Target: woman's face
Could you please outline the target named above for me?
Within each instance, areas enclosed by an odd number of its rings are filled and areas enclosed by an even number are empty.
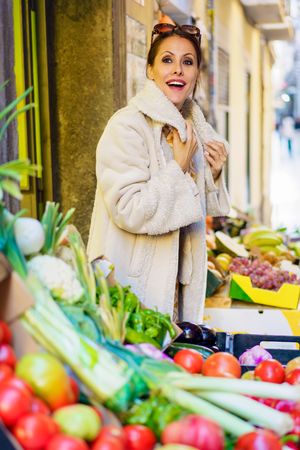
[[[158,86],[162,91],[175,106],[180,109],[188,96],[193,92],[198,75],[197,58],[196,52],[192,44],[189,40],[179,36],[174,35],[162,40],[155,57],[153,66],[148,66],[148,77],[154,80]]]

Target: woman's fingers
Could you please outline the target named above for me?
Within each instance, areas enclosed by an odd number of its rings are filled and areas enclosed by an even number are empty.
[[[224,162],[227,158],[227,152],[225,147],[223,143],[222,142],[214,141],[209,141],[204,144],[204,146],[206,151],[214,158],[220,159]]]
[[[211,168],[212,174],[215,180],[217,179],[221,172],[223,166],[226,161],[227,157],[227,152],[225,146],[222,142],[214,141],[209,141],[204,144],[205,153],[204,154]]]

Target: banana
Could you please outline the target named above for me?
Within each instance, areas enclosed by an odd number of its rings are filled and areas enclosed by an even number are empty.
[[[247,247],[251,248],[255,247],[270,246],[275,246],[279,245],[283,243],[283,240],[281,236],[274,232],[270,233],[263,233],[257,236],[252,237],[249,241]]]
[[[259,227],[254,228],[256,229],[249,229],[252,230],[248,232],[243,238],[243,244],[247,246],[250,240],[257,236],[259,236],[263,233],[273,233],[275,232],[271,229],[267,227],[263,226]]]

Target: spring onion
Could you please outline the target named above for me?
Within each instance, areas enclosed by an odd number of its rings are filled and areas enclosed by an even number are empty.
[[[228,392],[248,395],[265,398],[284,399],[289,400],[300,401],[300,385],[289,385],[286,383],[280,384],[240,379],[235,379],[212,377],[197,375],[191,376],[185,373],[179,374],[173,373],[169,375],[169,382],[175,387],[195,392],[210,391]]]
[[[278,434],[283,435],[292,430],[293,426],[293,421],[290,416],[290,415],[276,410],[245,396],[231,393],[217,392],[201,392],[199,394],[201,398],[206,400],[237,415],[238,416],[248,420],[253,424],[273,430]]]
[[[238,436],[255,430],[254,426],[230,413],[190,393],[166,384],[161,388],[161,393],[171,401],[176,404],[181,406],[181,407],[194,413],[202,415],[213,420],[221,426],[224,430],[233,435]]]

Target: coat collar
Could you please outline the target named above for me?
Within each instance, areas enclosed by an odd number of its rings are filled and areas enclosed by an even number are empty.
[[[134,97],[128,102],[138,108],[142,113],[154,120],[161,123],[163,127],[166,123],[167,124],[177,129],[181,139],[184,143],[186,140],[186,125],[185,120],[182,114],[168,98],[164,94],[154,81],[148,79],[145,84],[143,89]],[[190,116],[191,112],[194,108],[194,102],[188,98],[184,105],[184,115],[186,118]]]

